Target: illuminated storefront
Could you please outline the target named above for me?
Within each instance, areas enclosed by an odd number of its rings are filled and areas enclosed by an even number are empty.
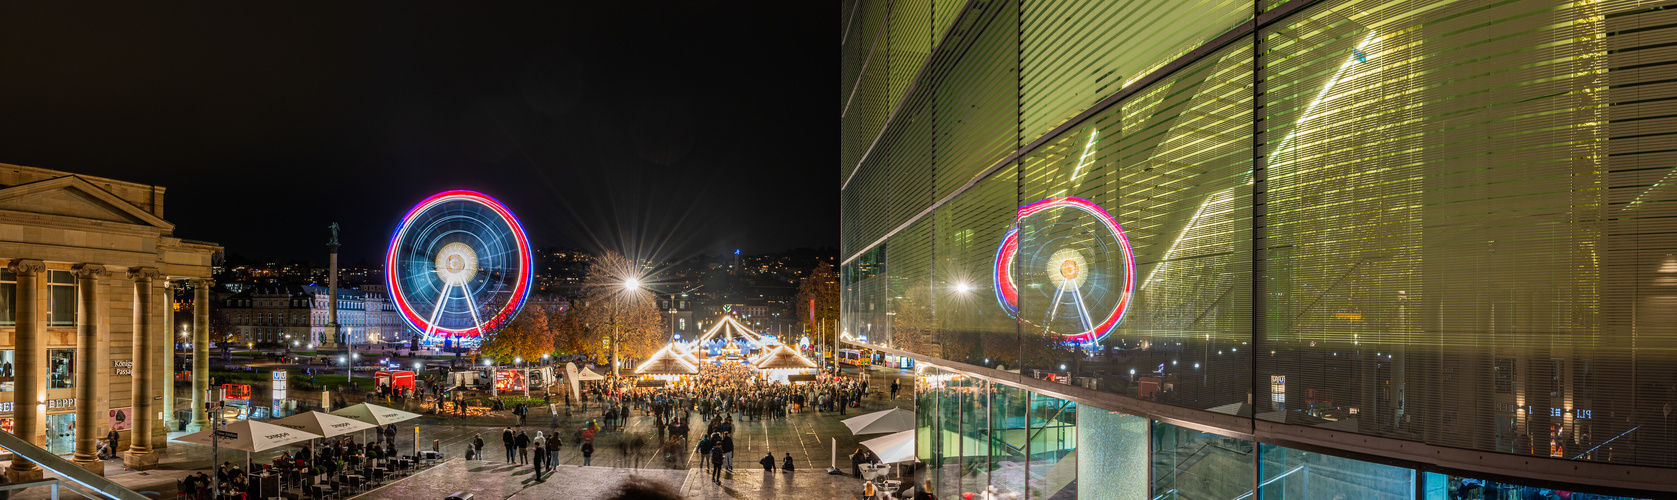
[[[1662,111],[1677,95],[1661,74],[1677,60],[1657,39],[1677,32],[1668,9],[1634,2],[1457,1],[1123,2],[1078,1],[946,2],[846,2],[842,75],[842,331],[851,349],[914,359],[921,376],[922,457],[950,497],[980,485],[1042,497],[1102,498],[1091,485],[1132,498],[1324,497],[1387,498],[1516,495],[1521,487],[1634,496],[1677,494],[1677,432],[1669,424],[1670,393],[1645,381],[1668,379],[1677,360],[1677,180],[1667,137],[1677,137],[1677,122]]]

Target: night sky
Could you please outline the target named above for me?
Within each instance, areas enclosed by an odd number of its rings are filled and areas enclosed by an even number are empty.
[[[643,2],[326,2],[128,3],[8,2],[0,9],[0,161],[167,186],[166,213],[178,237],[219,242],[233,255],[322,261],[329,222],[342,224],[345,259],[379,259],[400,215],[429,194],[448,189],[475,189],[499,198],[520,216],[536,245],[622,250],[662,260],[743,248],[746,254],[837,244],[838,229],[836,73],[841,19],[836,4],[808,1],[669,1]]]

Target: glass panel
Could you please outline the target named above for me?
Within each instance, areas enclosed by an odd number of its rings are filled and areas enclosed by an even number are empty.
[[[1458,1],[1423,9],[1412,3],[1371,0],[1321,2],[1263,30],[1262,152],[1267,156],[1266,343],[1259,347],[1259,377],[1285,376],[1260,418],[1463,448],[1533,456],[1669,467],[1677,456],[1677,436],[1662,423],[1669,391],[1624,381],[1666,377],[1677,338],[1674,235],[1677,193],[1668,148],[1641,139],[1670,133],[1648,127],[1677,94],[1656,68],[1669,68],[1677,56],[1656,47],[1677,32],[1670,10],[1633,3]]]
[[[75,426],[76,416],[73,412],[69,414],[46,415],[46,448],[49,452],[62,455],[74,452],[75,444]]]
[[[1249,39],[1215,52],[1035,149],[1022,161],[1023,199],[1014,260],[1026,375],[1139,398],[1233,414],[1249,414],[1250,357],[1251,305],[1251,47]]]
[[[1264,443],[1261,447],[1260,480],[1260,497],[1266,499],[1285,499],[1350,498],[1377,500],[1406,500],[1414,497],[1415,471],[1407,468],[1384,465],[1292,449]]]
[[[991,448],[990,435],[991,437],[989,406],[990,383],[984,380],[971,378],[964,378],[956,382],[960,384],[961,398],[960,418],[962,426],[960,430],[961,462],[960,487],[963,492],[983,492],[989,484],[991,463],[989,457]]]
[[[996,486],[1001,494],[1012,493],[1026,494],[1026,484],[1028,441],[1027,409],[1029,392],[999,384],[992,384],[990,413],[991,423],[990,484]]]
[[[864,341],[879,337],[888,337],[886,298],[886,284],[885,269],[886,245],[881,245],[864,253],[856,260],[845,266],[841,277],[844,287],[842,305],[845,311],[841,333]]]
[[[74,275],[70,271],[53,270],[48,272],[49,280],[49,316],[48,320],[50,326],[71,326],[75,325],[77,307],[77,295]]]
[[[1466,500],[1493,499],[1562,498],[1572,500],[1642,500],[1637,497],[1629,497],[1576,492],[1512,484],[1467,477],[1428,472],[1423,474],[1424,480],[1423,499],[1428,500]]]
[[[49,357],[49,389],[66,389],[73,388],[74,376],[75,349],[49,349],[48,353]]]
[[[1029,411],[1030,431],[1029,498],[1037,499],[1058,498],[1076,498],[1079,488],[1078,461],[1075,453],[1078,431],[1078,406],[1075,402],[1032,393]]]
[[[1232,499],[1252,492],[1253,442],[1199,431],[1156,421],[1153,425],[1153,499]]]
[[[1018,324],[1003,306],[1005,299],[998,298],[995,278],[998,247],[1013,226],[1017,185],[1017,169],[1003,168],[937,210],[936,275],[938,283],[935,324],[938,334],[940,358],[982,366],[1014,366],[1018,357]]]
[[[0,325],[15,325],[16,311],[16,302],[17,286],[15,273],[8,270],[0,270]]]
[[[937,356],[937,345],[933,336],[931,318],[932,282],[931,269],[933,244],[931,227],[934,219],[924,218],[890,238],[887,244],[891,249],[891,255],[886,268],[890,274],[887,300],[889,307],[888,316],[890,327],[884,336],[877,332],[869,335],[870,342],[923,354]]]
[[[1147,458],[1148,436],[1147,431],[1148,419],[1083,405],[1078,411],[1078,446],[1074,453],[1077,457],[1078,479],[1077,498],[1084,500],[1144,500],[1148,498]]]

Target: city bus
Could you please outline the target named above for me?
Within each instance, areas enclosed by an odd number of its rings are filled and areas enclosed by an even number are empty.
[[[872,365],[872,357],[870,354],[861,352],[857,350],[845,349],[838,350],[840,364],[861,367],[867,367]]]

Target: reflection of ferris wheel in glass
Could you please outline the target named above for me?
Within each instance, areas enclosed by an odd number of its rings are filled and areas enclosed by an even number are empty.
[[[1017,227],[1007,232],[998,248],[995,260],[994,279],[998,302],[1009,313],[1053,337],[1079,344],[1098,342],[1121,322],[1130,304],[1135,282],[1135,264],[1127,237],[1113,217],[1096,204],[1079,198],[1059,197],[1042,200],[1019,208]],[[1040,295],[1044,311],[1029,311],[1029,317],[1021,316],[1019,308],[1021,292]],[[1027,242],[1027,254],[1020,254],[1021,241]]]
[[[507,324],[519,311],[531,289],[533,270],[529,241],[517,218],[501,202],[480,193],[459,190],[440,193],[421,201],[406,214],[393,235],[386,257],[386,282],[399,314],[415,329],[423,332],[426,343],[436,343],[441,338],[454,337],[464,345],[476,344],[478,338]]]

